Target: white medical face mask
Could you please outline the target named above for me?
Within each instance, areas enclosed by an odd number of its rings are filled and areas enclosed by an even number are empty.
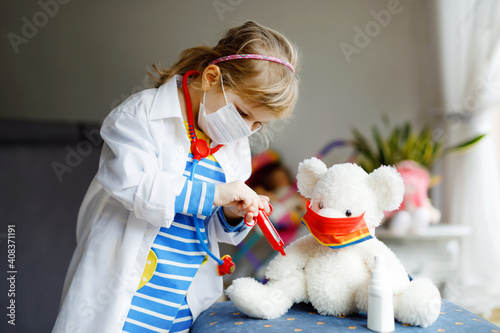
[[[198,116],[198,125],[212,140],[214,144],[228,144],[249,136],[259,130],[260,128],[253,131],[252,132],[233,104],[228,102],[225,93],[221,75],[221,83],[226,105],[222,107],[217,111],[207,115],[205,108],[205,103],[206,91],[204,94],[203,103],[200,103],[200,108]]]

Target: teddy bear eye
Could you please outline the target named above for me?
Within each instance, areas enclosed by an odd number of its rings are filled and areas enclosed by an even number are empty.
[[[352,212],[349,210],[346,210],[345,214],[348,218],[349,217],[352,215]]]
[[[319,203],[319,209],[323,209],[324,208],[324,204],[323,203]]]

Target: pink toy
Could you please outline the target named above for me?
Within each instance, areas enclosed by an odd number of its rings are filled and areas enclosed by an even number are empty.
[[[428,191],[430,183],[430,176],[428,170],[412,160],[405,160],[396,164],[396,169],[401,175],[403,179],[405,187],[405,193],[403,201],[399,209],[395,212],[386,214],[387,218],[391,217],[389,228],[393,233],[400,234],[405,234],[409,232],[421,232],[425,230],[430,223],[437,223],[440,219],[441,215],[439,210],[432,206],[428,197]]]

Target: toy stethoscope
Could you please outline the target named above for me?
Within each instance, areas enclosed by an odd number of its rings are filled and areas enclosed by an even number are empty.
[[[191,173],[190,180],[193,181],[196,167],[200,160],[213,154],[219,150],[223,145],[219,145],[211,149],[207,141],[197,138],[194,125],[194,120],[191,101],[187,81],[190,75],[199,75],[200,73],[194,69],[184,74],[182,84],[183,91],[186,101],[189,135],[191,143],[191,152],[193,155],[193,165]],[[252,227],[257,223],[272,246],[274,250],[279,251],[282,255],[286,255],[283,249],[284,243],[272,224],[264,210],[260,210],[256,220],[249,222],[245,221],[245,224]],[[218,274],[221,276],[233,273],[235,269],[235,265],[230,255],[224,255],[221,259],[213,254],[205,243],[199,225],[196,220],[195,225],[196,235],[202,247],[208,255],[214,259],[218,264]],[[194,219],[198,219],[197,215],[193,214]]]

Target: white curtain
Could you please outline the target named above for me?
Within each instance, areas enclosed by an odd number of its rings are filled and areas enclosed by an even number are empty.
[[[429,4],[430,14],[434,19],[433,29],[435,34],[440,82],[440,105],[435,105],[445,113],[447,145],[452,145],[482,133],[491,133],[492,126],[489,112],[497,112],[500,98],[500,65],[500,0],[430,0]],[[495,148],[492,135],[487,135],[481,142],[466,151],[448,155],[443,162],[443,180],[442,201],[443,219],[455,224],[470,226],[472,231],[462,242],[459,274],[448,282],[448,294],[454,297],[452,301],[476,313],[488,316],[491,310],[500,307],[500,190],[499,167],[495,154]]]

